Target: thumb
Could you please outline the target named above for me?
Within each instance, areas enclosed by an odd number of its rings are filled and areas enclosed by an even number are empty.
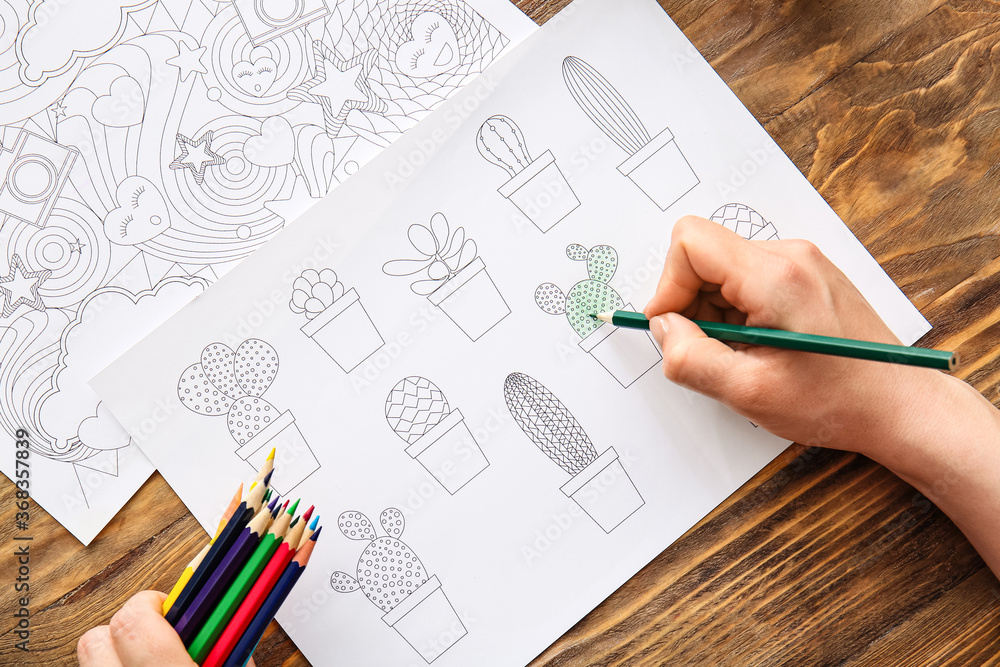
[[[662,349],[664,375],[673,382],[730,405],[739,377],[746,373],[746,359],[723,342],[709,337],[692,321],[677,313],[654,316],[650,321],[650,331]]]

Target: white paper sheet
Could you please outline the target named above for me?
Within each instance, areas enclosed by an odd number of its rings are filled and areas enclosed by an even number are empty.
[[[653,1],[577,2],[485,73],[484,86],[467,88],[96,378],[92,384],[200,521],[213,526],[236,480],[248,477],[273,445],[278,447],[275,488],[316,506],[325,528],[315,556],[278,620],[312,663],[319,665],[522,665],[530,660],[787,446],[716,403],[664,381],[658,351],[646,332],[591,328],[574,303],[643,305],[655,287],[673,223],[683,212],[709,214],[755,238],[802,237],[814,240],[852,277],[899,335],[912,342],[928,325]],[[380,563],[388,563],[398,585],[377,590]]]
[[[214,0],[41,0],[0,2],[0,274],[0,422],[11,440],[19,427],[32,433],[32,496],[80,540],[88,544],[154,469],[85,384],[89,378],[358,168],[535,27],[507,0],[283,0],[218,2]],[[0,458],[0,471],[13,478],[14,456]]]

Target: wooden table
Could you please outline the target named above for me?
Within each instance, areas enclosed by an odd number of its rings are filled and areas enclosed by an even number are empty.
[[[922,343],[959,351],[964,361],[959,374],[997,404],[1000,366],[994,359],[1000,326],[1000,7],[996,3],[958,0],[799,0],[795,1],[665,0],[665,9],[935,328]],[[1000,584],[951,522],[913,489],[876,464],[858,455],[794,445],[544,652],[532,665],[789,664],[1000,664]],[[76,639],[87,629],[108,619],[131,594],[146,587],[165,590],[204,540],[204,532],[159,475],[154,475],[86,550],[42,510],[33,508],[32,619],[31,653],[13,649],[13,558],[3,558],[0,568],[0,664],[74,664]],[[258,666],[307,664],[274,623],[255,654]],[[0,484],[0,544],[13,545],[14,486],[4,478]],[[519,0],[518,5],[540,23],[552,16],[565,2]]]

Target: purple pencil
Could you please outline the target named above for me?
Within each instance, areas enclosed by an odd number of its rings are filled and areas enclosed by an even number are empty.
[[[267,531],[273,516],[268,507],[262,507],[250,523],[243,530],[218,566],[174,627],[186,647],[192,642],[206,619],[255,549],[261,538]]]

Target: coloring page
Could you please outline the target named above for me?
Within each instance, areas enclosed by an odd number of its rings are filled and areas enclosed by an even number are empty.
[[[674,221],[695,212],[750,239],[805,238],[814,241],[850,276],[899,337],[910,344],[929,329],[929,325],[653,0],[580,0],[487,70],[494,87],[487,96],[467,87],[91,381],[91,385],[200,521],[209,527],[231,492],[219,479],[245,480],[272,446],[276,448],[273,484],[290,499],[309,498],[329,526],[300,582],[277,618],[313,665],[524,665],[788,446],[712,400],[672,385],[662,377],[660,351],[647,332],[598,323],[590,315],[615,308],[641,309],[656,289]],[[158,405],[173,406],[167,418],[155,419]]]
[[[31,496],[84,543],[88,543],[147,478],[154,468],[86,384],[89,378],[262,244],[485,69],[502,51],[525,36],[535,25],[504,0],[0,0],[0,249],[0,428],[7,438],[24,428],[31,436]],[[13,479],[14,458],[6,457],[0,469]]]

